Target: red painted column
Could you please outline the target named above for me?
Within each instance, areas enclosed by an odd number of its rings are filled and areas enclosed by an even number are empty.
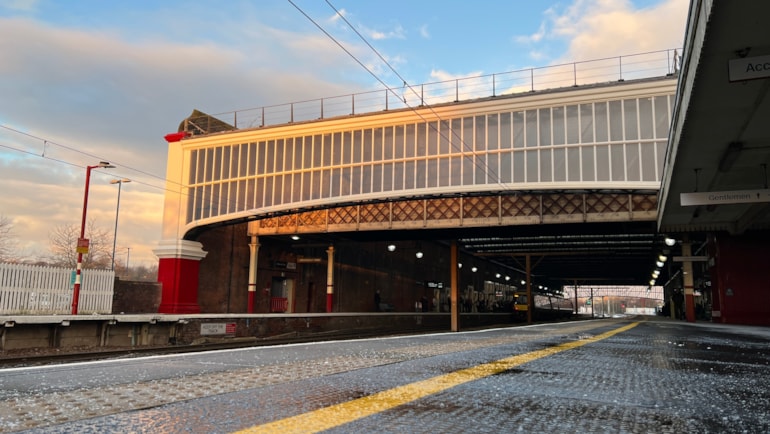
[[[200,313],[200,308],[198,301],[198,291],[200,260],[206,256],[207,252],[203,251],[201,243],[185,240],[165,240],[160,242],[154,252],[159,259],[158,280],[162,285],[161,302],[159,308],[159,313]]]
[[[327,295],[326,312],[331,313],[333,309],[333,287],[334,278],[333,274],[334,258],[334,247],[330,246],[327,250]]]

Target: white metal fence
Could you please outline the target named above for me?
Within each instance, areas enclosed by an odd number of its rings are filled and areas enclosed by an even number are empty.
[[[71,314],[73,290],[73,270],[68,268],[0,263],[0,314]],[[84,269],[81,273],[82,280],[78,303],[78,313],[86,314],[99,313],[111,314],[114,285],[114,270],[90,270]]]

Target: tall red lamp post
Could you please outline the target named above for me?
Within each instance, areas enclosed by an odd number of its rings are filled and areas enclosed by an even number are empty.
[[[81,284],[81,279],[82,259],[83,253],[88,253],[88,242],[85,238],[86,215],[89,189],[90,177],[91,170],[95,168],[112,168],[116,167],[107,162],[101,161],[98,165],[88,166],[87,167],[85,183],[85,188],[80,233],[78,240],[77,251],[77,264],[75,281],[72,301],[71,312],[74,316],[78,314],[79,295]]]

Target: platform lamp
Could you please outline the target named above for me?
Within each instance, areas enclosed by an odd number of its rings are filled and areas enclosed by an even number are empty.
[[[77,264],[75,281],[72,301],[71,312],[73,315],[77,315],[80,289],[81,285],[81,279],[82,259],[83,253],[88,253],[88,241],[85,237],[85,231],[87,207],[89,188],[91,170],[95,168],[115,168],[108,162],[103,161],[96,165],[86,167],[86,171],[85,188],[81,222],[80,235],[77,242]]]
[[[114,230],[113,243],[112,255],[111,262],[112,263],[111,270],[114,271],[115,265],[116,241],[118,225],[118,220],[120,205],[121,188],[123,183],[131,182],[131,180],[126,178],[116,179],[110,181],[111,184],[118,184],[118,190],[116,211],[115,226]]]

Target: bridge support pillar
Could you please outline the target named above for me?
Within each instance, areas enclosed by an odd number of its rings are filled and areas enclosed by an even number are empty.
[[[199,313],[198,294],[199,272],[200,261],[206,256],[207,252],[203,251],[201,243],[187,240],[162,240],[153,252],[159,259],[158,280],[162,285],[161,303],[158,309],[159,313]]]

